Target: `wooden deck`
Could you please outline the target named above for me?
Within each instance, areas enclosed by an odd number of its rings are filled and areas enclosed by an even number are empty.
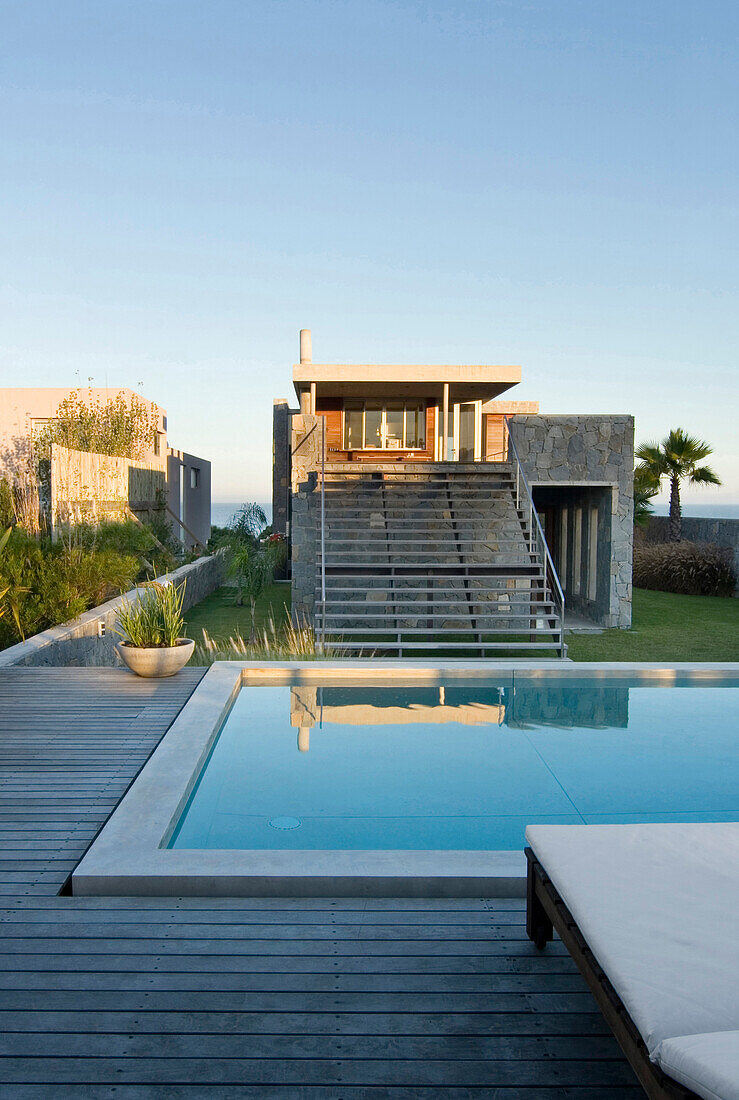
[[[526,939],[520,900],[81,899],[58,895],[75,864],[196,685],[202,673],[190,669],[171,681],[147,682],[111,669],[20,669],[0,672],[0,924],[0,1096],[20,1100],[38,1097],[125,1100],[184,1097],[233,1098],[445,1098],[490,1097],[499,1100],[641,1100],[643,1093],[609,1033],[587,989],[559,942],[540,957]]]

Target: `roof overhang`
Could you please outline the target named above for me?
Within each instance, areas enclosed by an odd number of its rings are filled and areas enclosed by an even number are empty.
[[[491,400],[521,382],[521,366],[500,365],[334,364],[301,363],[293,365],[293,382],[298,396],[315,383],[323,396],[372,396],[415,395],[435,399],[440,397],[445,383],[450,384],[450,400]]]

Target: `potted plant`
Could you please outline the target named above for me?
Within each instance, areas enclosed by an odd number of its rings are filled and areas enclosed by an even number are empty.
[[[184,621],[182,610],[185,582],[178,586],[171,583],[154,581],[146,584],[135,602],[124,602],[118,613],[116,631],[124,640],[115,647],[119,656],[132,671],[141,677],[166,677],[174,675],[186,664],[194,650],[194,641],[182,636]]]

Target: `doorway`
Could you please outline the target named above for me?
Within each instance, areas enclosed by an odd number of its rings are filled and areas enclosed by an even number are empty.
[[[481,401],[454,403],[453,427],[454,425],[453,459],[462,462],[471,462],[480,461],[481,455]]]

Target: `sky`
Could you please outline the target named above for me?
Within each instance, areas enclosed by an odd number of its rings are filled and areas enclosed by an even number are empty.
[[[737,131],[737,0],[461,0],[457,2],[353,0],[52,0],[0,0],[0,385],[129,385],[168,409],[170,443],[213,461],[213,500],[270,499],[272,398],[290,397],[300,327],[312,328],[315,362],[520,363],[524,380],[509,397],[539,401],[543,412],[633,413],[638,443],[680,426],[711,442],[723,487],[684,493],[685,502],[739,504],[739,357],[737,353]]]

